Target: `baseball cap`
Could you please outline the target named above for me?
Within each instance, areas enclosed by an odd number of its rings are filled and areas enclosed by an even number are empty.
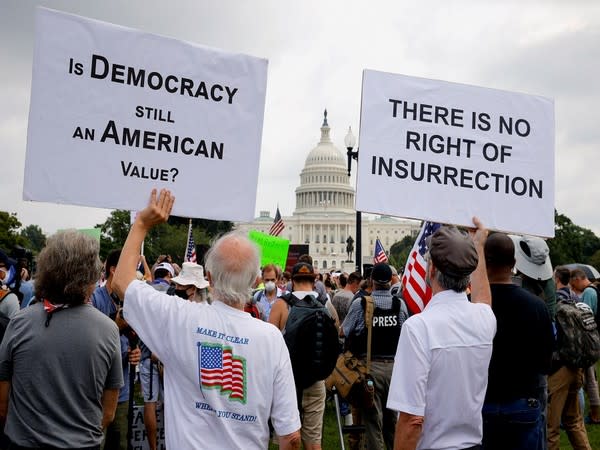
[[[444,274],[455,277],[463,277],[472,273],[478,265],[478,255],[474,244],[472,240],[467,234],[463,233],[453,226],[444,226],[440,228],[431,236],[429,246],[429,252],[434,265]]]
[[[294,265],[292,269],[292,274],[291,272],[292,279],[299,278],[316,278],[316,274],[312,265],[304,262],[302,262]]]
[[[371,273],[371,279],[375,282],[381,284],[385,284],[390,282],[392,277],[392,271],[389,265],[385,263],[378,263],[373,266]]]
[[[17,261],[9,257],[4,251],[0,249],[0,263],[1,263],[8,267],[15,266],[16,266],[17,262]]]
[[[165,262],[162,262],[154,267],[154,273],[159,269],[166,269],[170,274],[172,278],[175,274],[175,272],[173,266],[169,263]]]

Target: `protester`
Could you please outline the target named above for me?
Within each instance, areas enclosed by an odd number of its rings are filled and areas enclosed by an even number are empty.
[[[0,316],[10,319],[20,310],[20,305],[18,297],[10,288],[9,286],[11,282],[11,271],[13,274],[16,269],[16,261],[13,259],[8,257],[4,251],[0,250]]]
[[[509,235],[515,245],[515,267],[517,274],[513,281],[546,302],[545,303],[553,321],[556,314],[556,287],[552,278],[553,274],[549,248],[546,242],[541,238],[527,235],[523,236]],[[548,377],[544,375],[539,375],[539,392],[538,397],[540,398],[543,424],[542,431],[547,435]]]
[[[271,309],[277,298],[281,297],[282,293],[281,289],[278,288],[276,284],[279,278],[278,274],[280,270],[273,264],[267,264],[262,269],[262,280],[264,284],[264,288],[255,292],[253,299],[262,313],[262,319],[265,321],[269,321],[269,317]]]
[[[586,273],[581,269],[575,269],[570,272],[570,285],[573,291],[578,295],[582,302],[588,305],[592,310],[595,316],[597,315],[598,303],[597,292],[592,285],[591,281],[587,277]],[[595,364],[584,371],[584,387],[589,399],[590,413],[586,421],[592,424],[600,424],[600,397]]]
[[[210,302],[207,291],[209,284],[204,275],[204,270],[202,266],[196,263],[190,262],[184,262],[181,270],[179,274],[171,280],[175,285],[175,295],[182,298],[195,302],[202,302],[206,301]]]
[[[496,328],[496,321],[491,306],[491,294],[486,272],[484,253],[484,244],[487,232],[479,220],[474,218],[476,229],[472,239],[453,227],[443,226],[433,234],[428,245],[426,280],[431,285],[433,296],[422,313],[411,316],[404,324],[397,350],[387,407],[399,412],[395,438],[395,450],[420,449],[478,449],[482,439],[482,410],[488,378],[488,367],[492,352],[492,343]],[[465,291],[471,283],[471,303],[467,298]]]
[[[546,445],[538,387],[539,383],[539,376],[549,373],[554,345],[554,334],[549,312],[542,300],[512,282],[512,272],[515,262],[513,241],[504,233],[495,233],[490,235],[485,243],[485,257],[492,298],[492,308],[497,321],[497,330],[493,343],[493,349],[489,370],[488,385],[482,412],[483,420],[483,449],[488,450],[543,450]]]
[[[301,405],[301,438],[304,449],[309,450],[321,450],[323,421],[326,393],[325,385],[323,380],[318,380],[304,389],[296,385],[296,389]],[[307,263],[297,263],[293,268],[291,275],[293,301],[303,305],[306,304],[305,297],[310,295],[315,301],[318,295],[314,290],[316,275],[312,266]],[[285,299],[281,299],[276,302],[277,309],[274,305],[273,315],[269,322],[275,325],[283,332],[287,324],[289,305]]]
[[[396,268],[394,266],[390,266],[390,267],[392,271],[392,277],[390,291],[392,295],[396,295],[400,296],[402,291],[402,283],[401,278],[398,273]]]
[[[4,430],[13,443],[10,449],[50,448],[99,449],[103,438],[103,429],[113,420],[123,379],[118,328],[113,321],[94,308],[88,301],[100,272],[99,245],[97,240],[73,230],[60,232],[51,237],[37,258],[36,296],[41,302],[22,310],[12,318],[0,349],[0,419],[6,422]]]
[[[149,450],[157,450],[158,442],[158,434],[157,411],[158,403],[164,399],[163,378],[163,366],[157,355],[152,350],[144,341],[140,341],[141,355],[141,360],[139,373],[141,387],[144,403],[144,425],[146,432]],[[153,270],[153,280],[149,283],[154,289],[172,296],[176,295],[176,288],[172,285],[171,280],[175,274],[175,270],[170,256],[160,256]]]
[[[359,289],[362,278],[359,272],[354,272],[349,275],[345,284],[344,288],[337,291],[332,300],[332,303],[335,308],[341,323],[343,322],[347,314],[354,296],[354,295]]]
[[[227,448],[266,449],[269,437],[268,421],[270,417],[282,449],[298,448],[300,423],[289,356],[281,333],[269,324],[254,319],[242,310],[259,270],[258,249],[245,237],[235,234],[227,234],[216,241],[206,256],[206,270],[212,286],[213,304],[191,302],[168,296],[135,279],[135,270],[141,244],[151,227],[168,219],[174,200],[169,191],[162,190],[159,197],[154,189],[148,207],[140,212],[129,233],[117,269],[113,286],[120,297],[124,297],[124,316],[142,338],[157,354],[165,365],[165,389],[169,397],[165,405],[166,447],[170,449],[206,449]],[[230,384],[229,377],[236,379]]]
[[[570,367],[557,359],[553,364],[553,369],[548,378],[548,424],[547,437],[549,450],[560,450],[560,426],[564,427],[572,447],[579,450],[587,450],[591,449],[584,423],[582,411],[578,398],[578,394],[583,384],[584,369]],[[567,268],[561,267],[556,267],[554,275],[558,296],[561,302],[578,302],[579,298],[571,293],[568,284],[571,276]]]
[[[120,300],[112,296],[112,281],[121,251],[121,249],[110,251],[105,262],[105,277],[106,281],[104,285],[96,288],[92,294],[92,305],[104,314],[114,320],[118,327],[120,332],[121,361],[123,369],[123,377],[124,383],[119,392],[118,402],[114,419],[107,427],[103,448],[107,450],[127,450],[127,433],[129,425],[128,420],[128,413],[130,402],[130,365],[135,366],[140,362],[141,352],[137,343],[137,338],[126,322],[119,316]],[[130,337],[135,343],[132,348],[130,344]]]
[[[374,403],[372,408],[360,408],[361,423],[365,426],[365,435],[366,447],[370,449],[392,449],[394,444],[394,433],[396,425],[396,412],[386,407],[387,403],[395,355],[402,326],[408,316],[408,311],[403,301],[390,293],[390,283],[392,279],[392,271],[389,265],[385,263],[374,264],[370,277],[373,288],[371,295],[374,303],[371,351],[371,369],[370,373],[374,383]],[[367,338],[368,334],[365,319],[366,300],[362,298],[353,302],[342,325],[341,332],[345,338],[345,346],[357,357],[365,361],[367,356]]]

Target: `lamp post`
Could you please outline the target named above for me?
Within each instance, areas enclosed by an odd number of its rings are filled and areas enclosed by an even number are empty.
[[[362,219],[361,212],[357,210],[356,213],[356,245],[355,249],[356,269],[359,273],[362,273]],[[348,176],[350,177],[351,174],[352,158],[358,162],[358,147],[356,151],[352,151],[356,145],[356,138],[352,132],[351,128],[350,126],[344,140],[344,142],[347,149],[347,162]]]

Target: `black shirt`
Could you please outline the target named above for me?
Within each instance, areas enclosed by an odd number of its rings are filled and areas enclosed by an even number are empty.
[[[536,393],[539,375],[549,373],[552,353],[554,346],[554,334],[548,309],[543,301],[524,289],[512,284],[491,284],[492,308],[497,320],[497,331],[493,341],[493,351],[489,369],[489,379],[485,402],[505,402],[521,398],[537,397]]]

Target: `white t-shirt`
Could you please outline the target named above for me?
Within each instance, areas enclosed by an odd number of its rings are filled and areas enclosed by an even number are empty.
[[[133,281],[126,290],[123,313],[127,321],[164,364],[165,370],[165,415],[166,447],[170,449],[266,449],[269,438],[268,420],[270,416],[277,435],[286,435],[301,429],[293,375],[288,351],[280,331],[272,325],[252,318],[249,314],[216,301],[212,304],[191,302],[159,292],[142,281]]]
[[[423,431],[416,449],[463,449],[482,443],[482,423],[481,412],[487,387],[489,364],[492,352],[492,344],[496,329],[496,320],[491,307],[484,304],[470,303],[465,294],[448,290],[435,294],[422,313],[410,317],[403,325],[397,350],[387,403],[387,407],[393,410],[424,417]]]

